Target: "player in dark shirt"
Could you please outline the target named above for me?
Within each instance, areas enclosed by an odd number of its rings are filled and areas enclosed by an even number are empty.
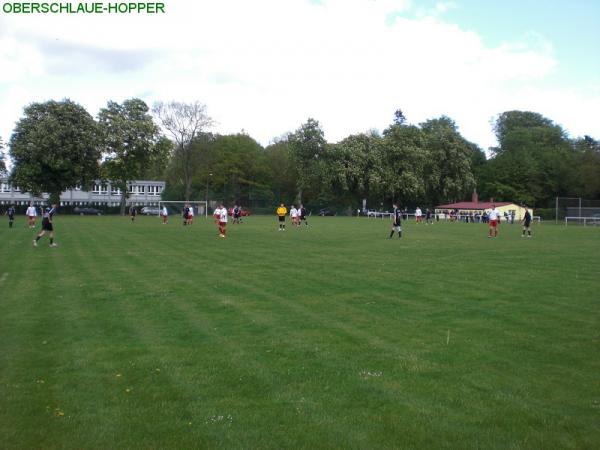
[[[307,211],[305,207],[301,204],[299,208],[299,220],[298,224],[301,225],[303,221],[305,225],[308,226],[308,222],[306,217],[307,213]]]
[[[522,236],[520,237],[525,237],[525,236],[526,230],[530,239],[531,235],[531,231],[530,227],[532,219],[532,217],[528,209],[527,208],[523,219],[523,225]]]
[[[15,212],[15,208],[12,206],[10,206],[7,210],[6,214],[8,215],[9,223],[9,228],[11,228],[13,227]]]
[[[36,246],[41,237],[45,235],[46,231],[49,233],[50,247],[55,247],[58,245],[54,241],[53,217],[56,212],[57,204],[52,205],[44,209],[42,217],[42,229],[41,231],[33,242],[33,245]]]
[[[184,226],[188,225],[189,221],[189,215],[190,215],[189,211],[190,209],[188,205],[185,205],[182,215],[183,219],[183,224]]]
[[[241,216],[241,207],[237,205],[234,205],[232,212],[233,212],[233,224],[238,224],[242,223]]]
[[[130,216],[132,223],[134,222],[137,214],[137,210],[136,210],[135,206],[131,205],[129,209]]]
[[[390,240],[393,236],[395,231],[398,232],[398,238],[402,238],[402,230],[401,225],[402,213],[400,209],[397,204],[393,204],[394,209],[392,215],[392,226],[389,238]]]

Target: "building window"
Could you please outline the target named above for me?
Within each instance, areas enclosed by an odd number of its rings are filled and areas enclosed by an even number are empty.
[[[0,185],[1,187],[1,191],[5,193],[7,193],[11,191],[11,188],[9,184],[7,183],[3,183]]]
[[[159,186],[148,186],[148,195],[156,196],[160,195],[161,189],[161,187]]]
[[[101,185],[100,188],[100,194],[103,195],[108,195],[108,186],[106,185]]]
[[[93,186],[92,193],[95,194],[100,194],[100,185],[98,184],[94,184]]]

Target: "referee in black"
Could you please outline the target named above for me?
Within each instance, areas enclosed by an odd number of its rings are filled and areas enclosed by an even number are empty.
[[[530,226],[531,226],[532,217],[529,211],[526,206],[522,207],[525,208],[525,214],[523,220],[522,219],[523,224],[522,235],[521,237],[525,237],[525,233],[527,232],[528,233],[527,237],[531,239],[531,230]]]
[[[33,245],[37,247],[37,243],[40,239],[47,231],[49,233],[50,247],[57,247],[57,245],[54,241],[53,217],[56,212],[57,205],[53,203],[50,207],[46,207],[43,213],[42,220],[42,229],[41,231],[33,242]]]
[[[12,228],[13,226],[15,213],[15,209],[12,205],[8,207],[6,214],[8,215],[9,223],[9,228]]]
[[[392,224],[391,233],[390,231],[389,240],[393,237],[395,230],[398,234],[398,238],[402,238],[402,232],[401,223],[402,213],[398,205],[395,202],[393,205]]]

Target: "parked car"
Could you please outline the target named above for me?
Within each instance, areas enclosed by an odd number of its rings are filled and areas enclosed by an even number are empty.
[[[95,208],[87,207],[75,207],[73,211],[75,214],[84,215],[101,215],[104,213],[100,210]]]
[[[141,213],[145,215],[160,215],[160,208],[158,207],[152,207],[146,206],[141,209]]]
[[[318,215],[321,216],[334,216],[336,215],[334,212],[327,208],[322,208],[321,210],[320,208]]]
[[[250,211],[242,208],[240,216],[242,217],[246,217],[251,215]],[[229,208],[228,211],[228,215],[232,217],[233,215],[233,208]]]

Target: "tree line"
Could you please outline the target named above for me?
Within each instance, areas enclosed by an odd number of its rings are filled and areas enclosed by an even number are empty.
[[[81,106],[69,100],[34,103],[27,106],[8,143],[9,153],[12,160],[11,182],[32,193],[49,192],[55,199],[62,191],[78,186],[89,186],[95,179],[110,180],[122,191],[121,208],[124,212],[128,192],[127,181],[137,179],[164,179],[167,183],[163,199],[182,200],[219,199],[229,203],[270,208],[273,204],[299,202],[310,205],[353,210],[362,206],[364,198],[370,208],[388,207],[393,201],[410,206],[429,206],[468,199],[476,189],[480,198],[520,202],[539,209],[550,206],[556,196],[578,196],[600,200],[600,143],[591,137],[571,138],[561,126],[538,113],[525,111],[509,111],[498,115],[492,126],[499,146],[489,149],[490,157],[479,147],[462,136],[453,120],[445,116],[428,120],[417,125],[409,124],[401,110],[397,110],[390,125],[383,132],[373,131],[351,135],[336,143],[327,143],[321,124],[312,118],[265,147],[244,132],[226,135],[209,132],[213,122],[202,103],[158,102],[150,109],[144,101],[134,98],[120,104],[110,100],[95,119]],[[0,171],[5,167],[0,157]]]

